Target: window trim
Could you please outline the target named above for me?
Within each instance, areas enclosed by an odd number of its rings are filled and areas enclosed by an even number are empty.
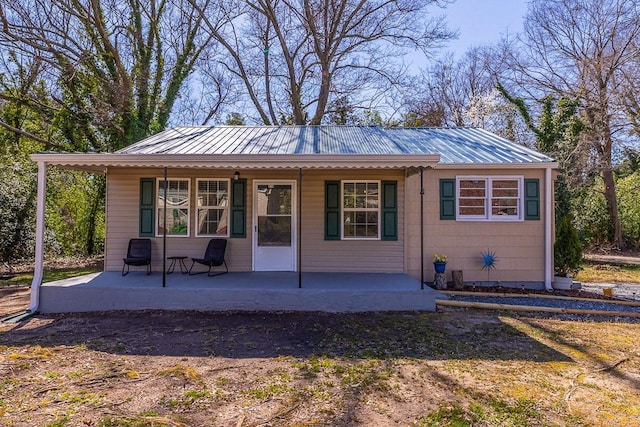
[[[166,236],[172,238],[187,238],[191,237],[191,178],[177,178],[167,177],[167,181],[182,181],[187,182],[187,233],[183,235],[171,234],[167,233]],[[163,237],[163,233],[160,233],[159,213],[164,207],[164,203],[159,203],[156,207],[155,219],[156,229],[155,237]],[[161,182],[164,182],[164,177],[158,177],[156,180],[156,198],[159,199],[161,192],[159,187]]]
[[[381,180],[358,180],[351,179],[347,180],[340,180],[340,240],[355,241],[372,241],[381,240],[382,204],[382,189]],[[344,184],[346,183],[376,183],[378,186],[378,206],[376,209],[370,208],[344,208]],[[377,237],[345,237],[344,230],[344,226],[345,212],[358,212],[356,211],[373,212],[378,212],[377,231]]]
[[[456,177],[456,221],[480,221],[503,222],[517,222],[524,221],[524,176],[518,175],[461,175]],[[470,180],[485,181],[485,215],[460,215],[460,181],[467,181]],[[512,180],[517,181],[518,198],[516,198],[518,215],[492,215],[493,185],[493,181],[499,181],[501,180]]]
[[[195,226],[194,233],[195,237],[206,237],[211,238],[216,237],[225,238],[229,238],[231,225],[230,221],[231,189],[231,180],[228,178],[220,178],[212,177],[210,178],[196,178],[195,191],[194,190],[195,198]],[[214,206],[204,206],[200,207],[198,206],[199,188],[199,181],[223,181],[227,183],[227,206],[222,208]],[[199,213],[200,209],[213,209],[222,210],[227,212],[227,230],[226,234],[199,234]]]

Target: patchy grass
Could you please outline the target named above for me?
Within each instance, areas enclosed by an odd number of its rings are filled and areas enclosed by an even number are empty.
[[[36,317],[21,325],[2,325],[0,331],[0,412],[3,426],[71,426],[84,425],[110,427],[246,425],[331,426],[377,425],[452,426],[640,425],[640,322],[588,319],[564,320],[560,318],[460,309],[442,309],[435,313],[361,314],[279,313],[166,313],[160,312],[80,314]]]
[[[102,271],[102,265],[90,265],[86,266],[61,268],[45,268],[43,281],[48,282],[60,280],[98,272]],[[0,281],[0,287],[15,285],[30,285],[33,279],[33,275],[32,271],[27,273],[20,273],[15,277],[8,280]]]
[[[158,372],[160,375],[178,379],[186,383],[198,384],[202,383],[203,379],[194,366],[186,366],[182,364],[177,364],[177,365],[169,367]]]
[[[583,262],[583,268],[576,276],[576,280],[587,282],[606,283],[610,282],[617,283],[640,283],[640,265],[607,263],[590,261]]]

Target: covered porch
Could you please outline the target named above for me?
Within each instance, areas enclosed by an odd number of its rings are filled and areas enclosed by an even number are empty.
[[[221,276],[211,277],[204,275],[191,276],[175,273],[167,276],[164,288],[161,274],[146,275],[140,272],[133,272],[123,278],[119,272],[106,271],[59,281],[44,283],[41,287],[41,303],[38,311],[45,313],[77,312],[119,310],[286,311],[355,312],[378,311],[435,311],[435,298],[444,298],[441,294],[426,286],[422,289],[419,281],[405,274],[333,273],[302,273],[299,287],[299,274],[295,272],[232,272]]]

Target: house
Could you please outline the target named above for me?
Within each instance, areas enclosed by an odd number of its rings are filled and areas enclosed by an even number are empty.
[[[447,275],[453,270],[462,270],[465,282],[499,281],[501,285],[551,288],[553,235],[553,171],[558,165],[551,158],[478,128],[385,128],[373,126],[196,126],[169,129],[114,153],[67,154],[35,154],[31,158],[39,164],[38,227],[32,309],[37,308],[42,274],[45,174],[47,166],[70,168],[107,174],[105,271],[120,271],[129,238],[150,237],[153,245],[153,271],[164,271],[166,255],[201,256],[211,237],[228,238],[226,258],[230,272],[278,271],[304,273],[401,274],[422,282],[433,280],[432,253],[448,255]],[[499,261],[490,278],[482,269],[481,253],[488,250],[495,252]]]

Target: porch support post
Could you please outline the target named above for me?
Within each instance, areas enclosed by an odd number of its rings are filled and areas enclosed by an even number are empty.
[[[298,204],[297,215],[297,239],[298,279],[298,287],[302,289],[302,249],[301,245],[302,239],[301,232],[302,234],[302,220],[301,222],[302,214],[302,168],[299,168],[298,189],[297,206]]]
[[[422,165],[420,168],[420,249],[421,271],[421,290],[425,289],[424,288],[424,238],[424,168]]]
[[[46,174],[47,166],[45,161],[38,161],[37,192],[36,227],[35,258],[34,275],[31,287],[30,304],[27,311],[34,313],[38,310],[40,297],[40,289],[43,278],[44,254],[45,226],[46,179]]]
[[[552,291],[553,251],[553,230],[554,204],[553,189],[552,170],[550,166],[545,169],[545,236],[544,279],[545,287],[547,291]]]
[[[420,166],[420,289],[424,289],[424,166]]]
[[[167,180],[168,178],[167,173],[168,175],[167,167],[164,167],[164,183],[163,206],[163,250],[162,254],[163,258],[162,267],[162,288],[166,287],[166,260],[167,226],[167,189],[168,185]]]

